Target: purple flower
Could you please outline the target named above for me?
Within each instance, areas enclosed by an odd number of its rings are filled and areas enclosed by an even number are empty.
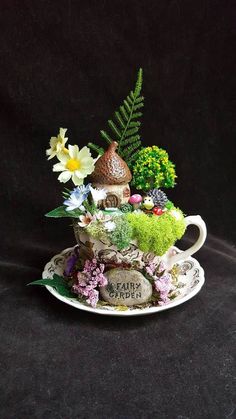
[[[78,255],[74,254],[73,254],[67,259],[66,264],[66,266],[64,271],[64,275],[66,276],[70,276],[73,272],[75,266],[78,258]]]

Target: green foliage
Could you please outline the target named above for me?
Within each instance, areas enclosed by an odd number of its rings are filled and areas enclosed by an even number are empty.
[[[173,202],[169,200],[168,201],[165,206],[165,208],[170,209],[172,209],[174,206]]]
[[[132,185],[137,189],[147,191],[153,188],[159,188],[163,187],[167,188],[174,187],[176,175],[175,170],[175,166],[169,159],[168,153],[163,149],[156,146],[152,146],[141,149],[136,156],[136,160],[133,166],[133,174]]]
[[[132,212],[133,208],[131,204],[127,203],[125,203],[121,205],[120,208],[119,208],[122,213],[125,213]]]
[[[86,233],[87,231],[89,235],[95,239],[105,241],[105,243],[108,239],[108,236],[103,223],[99,221],[93,221],[95,222],[91,222],[86,228]]]
[[[69,211],[66,211],[66,206],[63,205],[63,206],[58,207],[44,215],[47,217],[58,218],[64,218],[62,217],[71,218],[80,218],[78,217],[84,213],[78,209],[73,210]]]
[[[137,213],[133,212],[125,215],[132,228],[133,230],[133,239],[136,239],[139,247],[143,252],[151,252],[159,256],[161,256],[179,239],[183,236],[186,227],[182,211],[176,208],[172,208],[177,212],[177,218],[171,215],[171,211],[166,211],[162,216],[148,215],[143,212]]]
[[[74,296],[76,295],[71,292],[70,288],[64,278],[56,274],[54,274],[52,279],[50,278],[37,280],[32,282],[26,285],[38,285],[45,286],[47,285],[53,287],[60,295],[71,298],[77,298]]]
[[[139,119],[142,115],[141,109],[144,105],[144,97],[140,95],[142,87],[142,70],[140,67],[134,91],[131,91],[120,107],[114,114],[114,119],[108,120],[109,131],[101,130],[100,132],[102,139],[106,141],[109,145],[115,139],[118,143],[117,153],[127,162],[130,167],[134,161],[141,145],[139,130],[141,124]],[[101,149],[97,146],[89,142],[89,146],[100,154],[101,154]]]
[[[104,149],[91,142],[89,142],[88,145],[89,148],[96,152],[98,153],[96,154],[103,155],[104,153]]]
[[[115,230],[110,233],[109,232],[109,236],[113,245],[117,246],[118,250],[121,250],[129,246],[132,238],[132,227],[131,225],[124,216],[119,217],[119,215],[112,220],[115,222],[116,226]]]

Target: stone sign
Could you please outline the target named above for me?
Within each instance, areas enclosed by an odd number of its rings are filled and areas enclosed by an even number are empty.
[[[103,299],[109,303],[113,305],[121,305],[132,306],[137,304],[141,304],[147,302],[150,298],[152,294],[152,285],[139,271],[133,270],[114,268],[116,269],[112,269],[105,274],[108,280],[108,285],[100,288],[100,294]]]

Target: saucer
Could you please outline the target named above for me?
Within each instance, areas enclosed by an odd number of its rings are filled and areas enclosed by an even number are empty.
[[[59,300],[78,309],[97,314],[122,317],[131,316],[145,315],[159,312],[173,308],[191,299],[200,291],[205,281],[204,271],[197,260],[191,256],[186,259],[178,263],[180,273],[178,277],[178,281],[177,296],[168,303],[161,306],[154,306],[141,308],[131,307],[121,311],[121,310],[114,306],[107,305],[101,306],[100,305],[95,308],[89,306],[86,302],[84,303],[75,298],[70,298],[62,296],[53,288],[49,286],[46,286],[47,290],[55,297]],[[54,274],[57,274],[63,276],[66,260],[74,252],[74,247],[63,250],[60,254],[55,255],[46,265],[42,274],[42,278],[52,278]],[[182,251],[176,247],[171,248],[178,253]]]

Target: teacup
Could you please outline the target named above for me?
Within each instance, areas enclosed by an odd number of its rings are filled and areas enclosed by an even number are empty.
[[[80,249],[80,255],[82,260],[95,258],[100,261],[111,267],[119,266],[124,267],[137,264],[141,268],[152,262],[158,265],[161,261],[164,262],[166,269],[170,270],[174,265],[182,260],[184,260],[195,253],[201,248],[205,241],[207,232],[206,225],[202,218],[198,215],[184,217],[186,226],[193,225],[197,226],[199,230],[199,236],[194,244],[186,250],[179,253],[174,252],[172,245],[163,256],[157,256],[151,252],[146,253],[140,250],[136,240],[132,240],[127,248],[123,250],[118,250],[117,247],[108,241],[97,240],[90,236],[79,226],[75,220],[73,225],[76,239]]]

